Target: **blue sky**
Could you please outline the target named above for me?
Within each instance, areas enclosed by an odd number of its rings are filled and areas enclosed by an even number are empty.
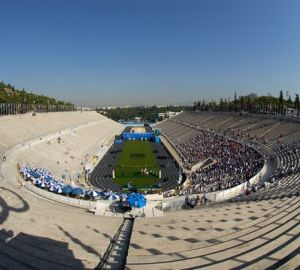
[[[235,90],[238,95],[252,93],[278,95],[281,89],[289,91],[294,99],[294,93],[300,93],[300,0],[180,0],[63,0],[4,0],[0,2],[1,14],[0,31],[1,35],[0,50],[0,79],[13,84],[17,87],[86,105],[120,105],[185,103],[200,99],[217,99],[221,97],[233,97]]]

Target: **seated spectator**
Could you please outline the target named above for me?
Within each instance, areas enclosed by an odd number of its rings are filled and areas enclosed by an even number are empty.
[[[176,145],[185,158],[184,159],[184,165],[189,169],[194,165],[206,159],[210,159],[214,161],[211,165],[204,169],[200,169],[190,174],[189,177],[191,182],[191,186],[185,190],[186,194],[192,194],[206,192],[211,192],[231,188],[251,179],[262,167],[264,163],[263,157],[253,148],[245,144],[239,143],[231,139],[209,131],[201,131],[198,135],[190,139],[183,143],[177,143]],[[248,182],[248,187],[251,185]]]

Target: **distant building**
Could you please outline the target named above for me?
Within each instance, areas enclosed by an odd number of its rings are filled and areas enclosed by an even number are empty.
[[[165,119],[171,118],[179,114],[181,112],[177,112],[167,111],[163,113],[158,113],[158,117],[160,121],[164,120]]]
[[[141,117],[135,117],[134,120],[136,123],[141,123]]]
[[[299,113],[297,109],[291,108],[287,108],[286,113],[286,115],[291,116],[295,116],[295,117],[299,115]]]

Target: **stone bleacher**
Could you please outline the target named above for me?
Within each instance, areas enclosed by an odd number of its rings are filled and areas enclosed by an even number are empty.
[[[287,269],[299,269],[300,261],[300,196],[300,172],[293,172],[282,177],[280,181],[247,196],[243,195],[226,202],[201,207],[197,209],[174,212],[166,212],[163,217],[148,219],[136,219],[132,231],[125,269]],[[101,217],[96,217],[83,210],[54,203],[40,198],[27,191],[10,185],[6,179],[0,179],[0,269],[94,269],[99,262],[112,238],[122,223],[122,219]],[[293,167],[299,167],[299,152],[290,152],[295,141],[299,141],[298,126],[284,122],[277,126],[273,122],[268,127],[276,127],[266,134],[266,144],[278,159],[278,169],[287,172]],[[193,113],[177,115],[177,120],[193,123],[217,130],[234,129],[246,129],[252,126],[254,132],[259,130],[261,120],[251,116],[244,119],[240,116],[213,114],[198,115]],[[58,119],[53,128],[31,129],[28,133],[20,131],[19,140],[9,138],[1,132],[0,142],[9,146],[48,133],[74,125],[95,121],[94,116],[89,117],[64,123]],[[88,147],[79,146],[77,151],[74,147],[84,141],[88,142],[89,131],[97,131],[96,127],[89,126],[90,130],[77,130],[75,134],[70,133],[69,137],[62,137],[62,145],[66,144],[78,155],[80,151],[88,151]],[[175,122],[167,120],[159,125],[171,140],[179,135],[182,140],[188,140],[191,130],[185,126],[184,132]],[[54,150],[59,150],[61,146],[54,141],[52,145]],[[285,135],[277,141],[283,126]],[[42,144],[38,151],[42,151],[49,145]],[[91,134],[91,146],[97,139]],[[257,135],[261,135],[266,129],[262,128]],[[19,130],[11,127],[10,132]],[[220,121],[215,120],[220,116]]]
[[[95,112],[58,112],[54,113],[46,113],[36,114],[36,116],[31,116],[31,114],[9,116],[1,117],[0,120],[0,145],[4,146],[7,148],[13,145],[41,136],[70,127],[73,127],[84,124],[105,119],[105,117]]]
[[[95,217],[91,214],[81,209],[64,205],[43,199],[27,190],[11,184],[9,179],[4,179],[0,177],[0,269],[62,269],[92,269],[97,266],[112,238],[122,223],[122,219],[115,218]],[[44,141],[32,145],[18,155],[16,162],[33,163],[38,166],[52,169],[54,173],[61,174],[61,167],[56,161],[61,161],[62,168],[75,169],[88,152],[92,156],[98,144],[106,144],[108,139],[122,126],[95,112],[65,112],[63,113],[51,113],[39,114],[34,117],[27,115],[19,115],[0,118],[0,145],[5,145],[6,149],[15,145],[35,138],[39,139],[47,134],[69,129],[69,131],[63,133],[60,144],[54,138],[49,145]],[[71,154],[74,158],[70,159]],[[68,154],[65,153],[67,148]],[[67,160],[68,164],[63,161]]]
[[[263,136],[268,139],[277,139],[280,135],[284,136],[296,131],[300,131],[300,127],[299,123],[291,121],[288,119],[285,121],[281,119],[272,118],[263,116],[259,116],[247,115],[243,116],[236,114],[225,113],[195,112],[184,112],[175,117],[170,120],[164,121],[157,126],[161,128],[167,132],[172,133],[171,121],[173,120],[187,123],[205,128],[216,130],[241,130],[245,131],[250,138],[260,137]],[[173,134],[173,137],[176,138],[176,134]],[[172,127],[175,129],[175,126]]]
[[[168,213],[163,217],[150,222],[146,220],[137,220],[133,229],[127,261],[126,269],[281,269],[298,269],[300,262],[300,182],[300,173],[296,171],[290,174],[285,175],[292,168],[299,168],[300,153],[291,151],[291,147],[295,142],[299,142],[298,130],[299,124],[284,122],[279,124],[274,120],[267,122],[260,119],[244,119],[238,120],[240,116],[226,115],[222,117],[218,114],[207,114],[187,113],[183,113],[173,119],[162,122],[159,126],[170,140],[175,140],[182,132],[182,127],[186,133],[190,129],[186,126],[182,126],[181,131],[176,121],[181,121],[217,130],[228,129],[230,124],[236,122],[235,128],[251,128],[250,137],[260,136],[264,131],[269,140],[266,144],[278,159],[279,169],[285,176],[278,181],[247,196],[243,195],[232,199],[230,201],[209,206],[202,206],[201,209]],[[285,134],[279,144],[277,141],[280,134]],[[220,118],[219,124],[213,118]],[[274,127],[270,132],[266,132],[270,127]],[[227,124],[222,127],[222,122]],[[282,150],[281,144],[285,145]]]
[[[1,180],[0,196],[0,269],[73,269],[91,269],[96,267],[110,242],[110,238],[115,234],[122,221],[121,219],[97,218],[88,213],[76,208],[72,208],[57,204],[41,199],[23,191],[17,189],[13,189]]]
[[[195,210],[177,212],[168,214],[150,223],[145,220],[136,220],[132,236],[127,261],[126,269],[231,269],[284,269],[296,269],[300,264],[299,252],[300,240],[300,200],[299,195],[300,187],[299,183],[300,173],[286,176],[280,180],[280,184],[275,183],[268,188],[260,190],[247,196],[241,196],[224,203]],[[300,159],[293,155],[277,152],[285,167],[294,166]],[[295,140],[291,137],[282,141],[286,144]],[[278,144],[273,141],[273,147],[278,148]]]
[[[58,135],[61,139],[59,144],[57,140],[57,136],[50,140],[42,142],[29,147],[18,155],[17,162],[21,164],[28,164],[31,166],[48,169],[55,177],[59,178],[64,174],[68,180],[71,175],[72,181],[77,180],[77,172],[81,173],[81,180],[84,179],[84,168],[87,164],[91,166],[95,166],[97,161],[105,154],[110,145],[109,144],[114,138],[114,134],[118,133],[122,126],[115,122],[108,119],[104,119],[100,121],[83,127],[78,129],[73,129],[69,132],[63,135]],[[96,156],[99,157],[95,160],[92,158]]]
[[[275,269],[286,264],[288,269],[295,269],[299,264],[299,255],[300,213],[300,198],[293,196],[269,200],[226,203],[212,207],[205,207],[199,210],[194,210],[177,213],[173,213],[152,221],[151,223],[146,220],[136,220],[132,236],[127,261],[126,269],[227,269],[243,269],[247,267],[251,269]]]

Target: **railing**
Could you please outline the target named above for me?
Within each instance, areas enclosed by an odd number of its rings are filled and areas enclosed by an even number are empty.
[[[54,112],[71,111],[75,111],[75,106],[73,105],[62,105],[38,104],[18,103],[0,103],[0,116],[9,115],[24,114],[30,112],[35,112],[39,113],[46,112]]]
[[[229,189],[213,192],[205,193],[205,194],[209,201],[214,202],[218,202],[230,199],[243,193],[244,193],[247,187],[247,182],[244,182],[244,183]],[[163,207],[162,205],[163,210],[179,209],[180,208],[185,204],[185,196],[181,196],[177,197],[165,198],[163,201]],[[256,183],[257,183],[266,172],[268,165],[266,161],[262,169],[254,176],[249,180],[251,186],[252,185]],[[200,194],[197,194],[189,195],[190,198],[194,198],[198,196],[202,197],[200,196],[204,195],[199,193]]]
[[[87,209],[95,208],[96,206],[96,201],[85,200],[72,198],[50,192],[37,187],[28,182],[27,181],[24,185],[25,188],[35,193],[36,194],[53,201],[69,205]]]

